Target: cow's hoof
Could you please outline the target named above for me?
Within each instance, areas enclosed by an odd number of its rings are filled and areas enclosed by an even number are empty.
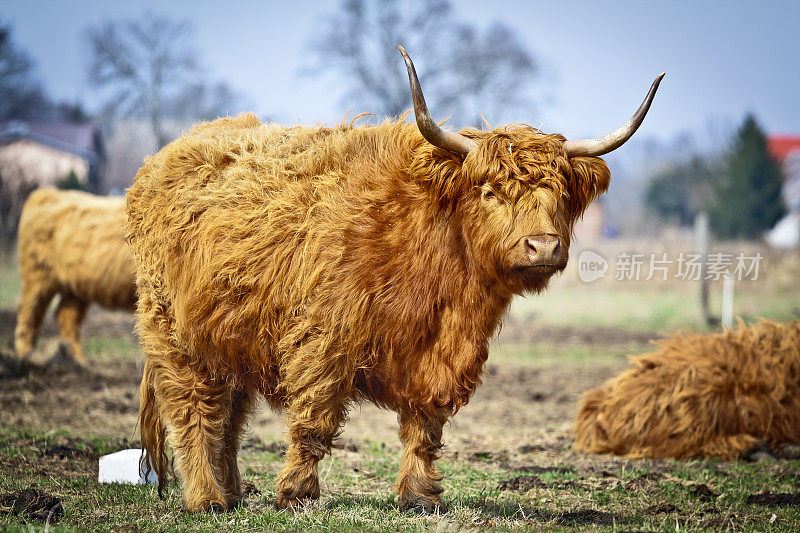
[[[184,503],[181,507],[181,513],[196,513],[200,512],[223,513],[229,511],[229,508],[222,504],[222,503],[210,501],[206,501],[201,504],[194,506],[188,506]]]
[[[745,461],[757,462],[762,461],[777,460],[780,454],[764,441],[760,441],[743,455]]]
[[[398,503],[400,510],[410,512],[430,514],[443,514],[447,512],[447,506],[442,503],[440,499],[411,494],[401,495]]]
[[[289,495],[279,494],[276,500],[275,505],[277,509],[281,510],[300,511],[314,499],[310,496],[304,497],[298,497]]]
[[[70,346],[64,343],[60,343],[52,357],[46,362],[46,367],[51,371],[66,373],[73,372],[84,372],[88,370],[88,365],[85,358],[82,359],[74,354]]]

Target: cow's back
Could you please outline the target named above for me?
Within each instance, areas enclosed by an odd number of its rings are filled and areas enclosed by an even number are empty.
[[[20,269],[43,269],[54,279],[59,291],[109,307],[131,308],[135,297],[134,266],[123,233],[125,221],[124,198],[100,197],[78,191],[63,191],[48,188],[34,191],[26,202],[20,219],[19,240]]]
[[[303,306],[323,270],[335,261],[336,250],[331,248],[332,235],[340,233],[347,209],[340,173],[308,155],[321,147],[315,141],[333,134],[324,128],[288,127],[261,124],[253,114],[199,125],[146,161],[128,192],[128,237],[136,256],[139,290],[151,300],[166,303],[173,335],[196,352],[219,358],[222,365],[241,364],[243,368],[261,363],[271,355],[252,352],[255,345],[269,352],[280,338],[285,338],[304,314]],[[342,158],[328,158],[335,163]]]
[[[401,219],[414,220],[418,243],[430,235],[427,216],[410,212],[428,200],[420,195],[408,200],[415,189],[404,182],[411,152],[423,141],[414,125],[391,123],[362,128],[263,125],[251,114],[199,125],[145,161],[127,195],[128,239],[135,257],[140,304],[138,315],[144,343],[149,343],[147,329],[153,329],[151,353],[164,338],[174,339],[182,350],[230,377],[253,373],[253,369],[281,367],[309,350],[343,354],[356,365],[365,365],[378,345],[398,345],[393,335],[404,327],[386,328],[386,317],[420,322],[430,329],[429,306],[407,306],[400,293],[418,294],[416,277],[404,262],[406,244],[399,245],[394,233],[411,231]],[[297,350],[314,339],[322,345]]]

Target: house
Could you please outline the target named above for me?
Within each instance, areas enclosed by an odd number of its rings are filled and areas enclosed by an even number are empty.
[[[768,140],[768,149],[770,153],[781,165],[783,175],[782,196],[787,209],[787,214],[766,236],[767,241],[774,246],[783,247],[791,247],[800,245],[800,135],[769,135]]]
[[[18,188],[24,185],[36,187],[53,186],[72,172],[89,191],[99,193],[104,191],[103,172],[105,161],[105,148],[99,128],[91,123],[47,122],[30,122],[10,121],[0,123],[0,180],[6,182],[4,186],[11,189]]]

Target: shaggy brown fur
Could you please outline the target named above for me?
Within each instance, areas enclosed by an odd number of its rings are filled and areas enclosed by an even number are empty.
[[[126,221],[124,198],[101,198],[87,193],[46,188],[33,192],[26,202],[21,215],[18,238],[21,291],[15,335],[15,348],[19,358],[28,355],[34,346],[43,317],[49,303],[56,294],[62,295],[56,313],[61,340],[69,345],[76,362],[85,365],[86,359],[79,341],[80,328],[87,306],[94,302],[109,308],[120,308],[133,311],[135,306],[134,265],[123,236],[123,227]]]
[[[147,357],[142,385],[141,428],[148,461],[163,481],[166,470],[165,442],[170,441],[184,485],[184,501],[189,509],[234,505],[242,498],[236,458],[241,429],[257,394],[263,394],[274,408],[286,409],[291,443],[279,481],[278,506],[285,507],[319,495],[317,463],[329,450],[352,402],[366,400],[398,412],[405,450],[396,488],[401,506],[440,506],[440,475],[433,463],[441,445],[443,423],[466,402],[480,381],[490,339],[514,294],[545,289],[552,274],[564,267],[571,228],[586,206],[609,186],[609,171],[601,158],[566,158],[560,135],[547,135],[527,126],[463,132],[480,143],[465,159],[427,144],[415,126],[396,121],[368,127],[287,127],[261,124],[253,114],[201,124],[145,162],[128,194],[129,238],[137,264],[139,330]],[[521,263],[520,240],[533,234],[561,238],[563,264],[530,268]]]
[[[731,460],[738,458],[762,440],[774,447],[800,441],[800,322],[780,324],[763,321],[748,328],[740,321],[738,329],[716,334],[677,335],[662,342],[660,351],[632,358],[634,367],[586,394],[577,418],[577,446],[584,450],[597,453],[611,453],[633,457],[670,458],[715,457]]]

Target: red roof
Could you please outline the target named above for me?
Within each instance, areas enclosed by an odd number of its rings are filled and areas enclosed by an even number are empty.
[[[768,149],[772,156],[781,162],[785,160],[787,156],[794,152],[800,154],[800,135],[770,135],[768,138]]]

